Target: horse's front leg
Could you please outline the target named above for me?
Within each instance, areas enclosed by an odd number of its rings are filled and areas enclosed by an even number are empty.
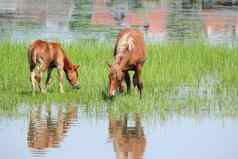
[[[125,91],[125,82],[126,81],[122,80],[119,86],[119,92],[122,93]]]
[[[58,67],[57,69],[59,82],[60,92],[60,93],[64,93],[63,85],[64,79],[64,72],[62,67]]]
[[[47,73],[47,78],[46,79],[45,84],[46,92],[49,88],[49,84],[50,85],[52,78],[51,80],[52,69],[54,68],[49,67]]]
[[[134,77],[133,80],[134,84],[136,84],[138,89],[140,93],[140,97],[142,97],[143,91],[143,86],[144,88],[143,83],[143,82],[141,78],[142,64],[137,64]]]
[[[127,91],[130,92],[131,84],[130,75],[129,77],[129,72],[127,72],[129,71],[125,72],[125,79],[127,87]]]

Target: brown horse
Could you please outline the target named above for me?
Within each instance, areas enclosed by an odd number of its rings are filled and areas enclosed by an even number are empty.
[[[128,71],[133,70],[131,71],[135,71],[133,78],[133,83],[135,87],[136,85],[140,93],[140,97],[142,97],[143,89],[143,83],[141,77],[141,73],[143,65],[146,59],[147,52],[145,46],[143,33],[137,30],[133,29],[125,28],[127,29],[124,29],[118,34],[116,44],[114,50],[115,63],[113,64],[109,64],[109,95],[110,97],[114,96],[117,89],[119,89],[120,92],[124,92],[125,86],[125,81],[127,86],[127,90],[130,91],[131,81],[130,82],[130,77]]]
[[[78,72],[79,65],[75,65],[70,62],[69,58],[65,55],[64,51],[59,43],[54,42],[50,42],[39,40],[35,40],[31,45],[28,50],[28,57],[30,68],[30,79],[32,84],[33,94],[35,91],[37,82],[40,89],[43,93],[47,91],[49,84],[51,80],[51,73],[53,68],[57,68],[60,86],[60,92],[62,93],[64,92],[63,88],[64,72],[65,72],[67,78],[72,87],[76,89],[79,89]],[[45,71],[48,71],[47,76],[47,78],[45,84],[45,89],[42,83],[42,78]]]

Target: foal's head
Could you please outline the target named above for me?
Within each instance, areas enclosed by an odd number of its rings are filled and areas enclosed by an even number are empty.
[[[113,97],[115,95],[116,91],[120,86],[122,82],[123,77],[123,73],[118,64],[109,64],[109,76],[108,74],[109,80],[109,97]]]
[[[78,65],[71,64],[71,65],[65,70],[66,76],[69,82],[74,89],[79,89],[80,87],[79,81],[78,78],[78,71],[80,66]]]

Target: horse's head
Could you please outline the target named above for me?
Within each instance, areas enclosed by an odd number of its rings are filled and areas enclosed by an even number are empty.
[[[69,82],[74,89],[79,89],[80,87],[79,81],[78,78],[78,71],[80,66],[79,65],[75,65],[73,64],[69,66],[65,72],[66,72],[66,76]]]
[[[123,73],[118,64],[109,64],[109,76],[108,74],[109,80],[109,97],[113,97],[115,94],[117,89],[118,89],[122,82],[123,77]]]

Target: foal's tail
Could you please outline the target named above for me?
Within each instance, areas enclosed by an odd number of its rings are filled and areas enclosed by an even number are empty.
[[[35,50],[33,46],[31,44],[30,47],[28,49],[28,60],[30,67],[31,70],[34,68],[37,62],[37,55]]]
[[[33,47],[31,45],[28,49],[28,57],[29,63],[36,64],[36,56],[37,56],[35,51]]]

